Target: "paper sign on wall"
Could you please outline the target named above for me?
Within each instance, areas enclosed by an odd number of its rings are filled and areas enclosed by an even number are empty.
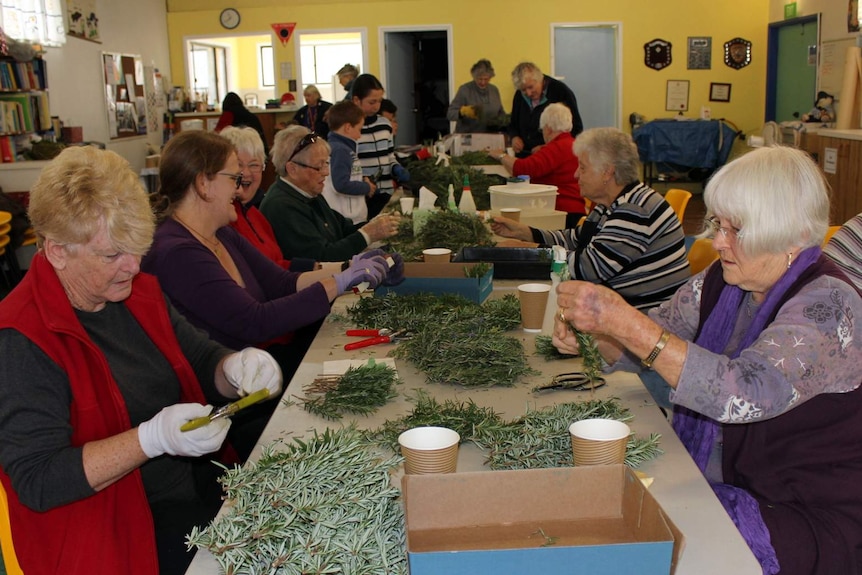
[[[838,152],[837,148],[830,148],[828,147],[824,149],[824,160],[823,169],[825,173],[836,174],[837,170],[837,164]]]

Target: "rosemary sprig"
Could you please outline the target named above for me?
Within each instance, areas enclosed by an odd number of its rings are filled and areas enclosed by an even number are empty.
[[[551,336],[545,335],[537,335],[535,338],[535,342],[536,352],[544,359],[548,361],[566,359],[570,359],[578,356],[577,355],[563,354],[553,345]]]
[[[342,376],[318,378],[304,388],[304,392],[312,397],[298,398],[305,410],[331,420],[338,420],[346,413],[366,415],[375,411],[397,395],[395,385],[399,382],[396,370],[382,363],[376,363],[373,359],[369,359],[368,363],[360,367],[351,367]]]
[[[282,575],[298,575],[310,573],[360,573],[370,575],[406,574],[405,530],[399,490],[391,486],[390,475],[403,459],[399,456],[384,458],[353,427],[334,431],[328,430],[303,441],[296,439],[287,444],[277,443],[264,448],[260,461],[226,472],[221,481],[232,504],[227,512],[214,520],[205,529],[195,528],[187,538],[188,544],[211,552],[225,573],[266,573]]]
[[[578,331],[572,328],[578,343],[579,353],[583,359],[583,371],[587,378],[592,382],[597,383],[600,378],[601,380],[603,360],[598,350],[593,336],[587,333]]]

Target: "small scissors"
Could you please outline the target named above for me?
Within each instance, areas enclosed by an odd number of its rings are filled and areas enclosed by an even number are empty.
[[[392,343],[406,339],[410,336],[403,330],[393,331],[389,329],[352,329],[345,332],[346,336],[364,336],[368,338],[360,341],[346,344],[343,348],[348,351],[375,345],[380,344]]]
[[[590,391],[605,386],[605,380],[601,378],[591,382],[589,378],[582,372],[573,372],[554,376],[550,384],[534,387],[533,391],[539,391],[563,389],[579,391]]]

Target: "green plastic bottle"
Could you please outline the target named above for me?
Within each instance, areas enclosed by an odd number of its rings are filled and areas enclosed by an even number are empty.
[[[454,194],[454,189],[453,184],[450,183],[448,186],[448,199],[447,203],[449,211],[457,212],[459,211],[455,201]]]

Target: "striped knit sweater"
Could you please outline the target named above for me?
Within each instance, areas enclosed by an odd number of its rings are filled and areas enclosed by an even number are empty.
[[[533,230],[534,240],[546,245],[562,245],[569,249],[569,269],[572,278],[602,284],[615,290],[631,305],[641,310],[649,309],[668,299],[691,276],[685,250],[683,229],[674,211],[662,196],[644,184],[636,182],[626,186],[611,206],[597,205],[582,225],[575,229],[553,231]],[[590,239],[589,232],[594,226],[595,231]],[[585,245],[580,245],[579,238],[585,239]]]
[[[394,152],[394,145],[391,122],[384,117],[378,115],[367,117],[361,131],[361,136],[358,142],[358,154],[364,177],[376,179],[377,193],[393,194],[394,186],[391,171],[392,165],[397,162]]]
[[[825,254],[832,259],[858,289],[862,292],[862,214],[859,214],[848,221],[834,234],[823,250]]]

